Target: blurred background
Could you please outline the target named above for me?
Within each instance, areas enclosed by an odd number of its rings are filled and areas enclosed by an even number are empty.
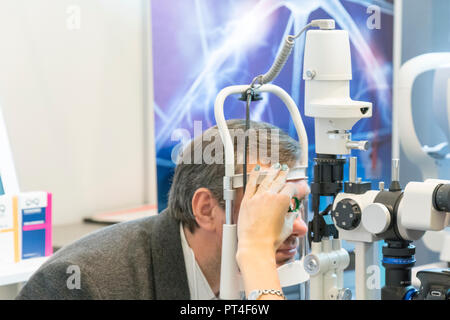
[[[173,157],[194,133],[194,121],[201,121],[202,130],[214,125],[213,102],[218,92],[225,86],[249,83],[255,76],[266,72],[277,53],[285,35],[297,33],[310,19],[335,18],[337,28],[349,30],[351,44],[353,76],[351,83],[351,98],[374,103],[373,118],[360,121],[353,129],[355,140],[370,139],[372,146],[369,152],[353,152],[358,158],[358,177],[372,181],[375,189],[379,181],[390,182],[390,164],[393,153],[400,157],[402,186],[412,180],[423,181],[426,177],[401,145],[402,136],[393,124],[394,82],[396,73],[405,62],[424,53],[450,51],[450,2],[446,0],[239,0],[213,1],[199,0],[177,1],[115,0],[0,0],[0,110],[4,116],[1,130],[7,134],[9,145],[0,146],[1,158],[12,159],[13,168],[0,168],[5,189],[15,185],[21,191],[45,190],[53,193],[53,245],[55,250],[105,225],[84,222],[99,213],[116,213],[135,209],[146,214],[155,214],[165,208],[174,166]],[[446,158],[450,136],[445,120],[445,96],[435,79],[450,77],[446,69],[437,74],[432,70],[421,74],[414,83],[412,110],[416,133],[422,145],[433,148],[431,166],[435,166],[436,178],[450,179],[450,160]],[[302,71],[304,40],[302,35],[282,72],[275,82],[294,98],[303,116],[303,90]],[[263,100],[252,106],[251,120],[272,122],[295,137],[294,127],[280,101],[264,94]],[[417,241],[417,264],[424,264],[438,260],[439,254],[428,249],[421,241]],[[226,107],[226,118],[244,118],[245,103],[229,98]],[[310,178],[314,153],[313,119],[304,118],[309,140]],[[11,297],[17,289],[17,282],[0,285],[0,297]],[[177,130],[185,130],[184,138],[173,134]]]

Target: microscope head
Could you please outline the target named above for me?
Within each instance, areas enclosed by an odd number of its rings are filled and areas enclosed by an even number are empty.
[[[423,182],[409,182],[403,191],[398,181],[399,177],[399,166],[398,159],[393,159],[392,164],[392,183],[388,190],[384,190],[384,183],[379,190],[367,190],[362,182],[349,181],[355,186],[360,186],[360,188],[349,188],[344,192],[337,195],[333,205],[332,215],[339,232],[340,238],[352,241],[372,242],[377,240],[408,241],[414,241],[422,238],[426,231],[439,231],[445,229],[450,221],[450,180],[429,179]],[[356,176],[356,161],[350,161],[349,171],[349,177]]]

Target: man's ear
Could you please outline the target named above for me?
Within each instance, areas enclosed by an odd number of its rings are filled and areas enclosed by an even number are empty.
[[[212,231],[215,229],[218,217],[217,216],[217,210],[218,202],[215,198],[213,194],[209,189],[205,188],[198,188],[195,192],[192,198],[192,209],[197,223],[201,228],[205,230]]]

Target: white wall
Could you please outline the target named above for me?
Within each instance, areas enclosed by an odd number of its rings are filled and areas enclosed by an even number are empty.
[[[3,110],[14,158],[21,191],[46,190],[54,193],[54,225],[76,222],[96,211],[121,208],[147,202],[156,203],[155,183],[147,181],[148,176],[155,180],[153,152],[146,147],[154,141],[147,134],[152,132],[152,114],[150,110],[152,97],[149,56],[148,0],[0,0],[0,105]]]

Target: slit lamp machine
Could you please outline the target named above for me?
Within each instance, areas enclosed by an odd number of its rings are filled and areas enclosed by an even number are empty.
[[[346,30],[336,30],[334,20],[312,20],[295,36],[289,35],[267,74],[256,76],[250,85],[238,85],[225,88],[220,91],[215,101],[214,112],[225,152],[225,175],[223,181],[223,194],[225,202],[226,222],[223,226],[220,295],[221,299],[241,299],[242,283],[235,258],[237,247],[237,227],[231,219],[236,189],[245,185],[247,174],[244,167],[244,174],[235,175],[233,143],[224,118],[224,102],[229,95],[241,95],[241,100],[247,101],[247,121],[250,102],[256,100],[260,92],[272,93],[279,97],[288,109],[297,133],[302,153],[300,166],[290,170],[287,180],[307,179],[308,153],[308,140],[302,118],[294,101],[283,89],[270,83],[276,78],[290,55],[296,39],[309,28],[316,28],[306,32],[303,72],[305,84],[305,116],[314,118],[315,134],[315,153],[311,192],[312,221],[308,221],[308,214],[301,216],[308,224],[308,241],[302,241],[302,259],[285,265],[278,269],[282,286],[306,283],[306,298],[315,300],[382,299],[390,300],[435,299],[450,299],[450,269],[437,269],[421,271],[417,275],[421,284],[418,290],[412,286],[411,270],[415,262],[415,247],[412,242],[421,238],[426,232],[444,230],[450,223],[450,180],[428,179],[422,182],[409,182],[403,189],[399,182],[399,159],[393,159],[390,185],[387,189],[382,182],[374,191],[370,183],[357,178],[356,157],[350,157],[352,150],[369,150],[369,141],[351,141],[351,129],[361,119],[371,117],[373,105],[369,102],[351,100],[350,95],[350,81],[352,77],[349,35]],[[343,274],[350,261],[349,254],[341,245],[341,239],[355,244],[355,298],[345,285]],[[380,263],[385,267],[385,285],[380,289],[379,273],[375,272]],[[286,215],[285,231],[292,230],[292,224],[298,212]],[[323,197],[332,197],[333,201],[322,212],[320,205]],[[380,262],[378,250],[378,243],[381,239],[385,241]],[[344,166],[348,163],[348,181],[344,181]]]

